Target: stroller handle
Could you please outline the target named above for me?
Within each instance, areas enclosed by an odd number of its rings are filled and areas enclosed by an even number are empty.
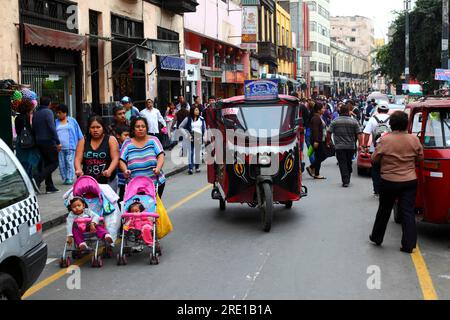
[[[149,213],[145,212],[137,213],[129,213],[127,212],[121,215],[123,216],[121,217],[126,218],[144,218],[148,217],[159,218],[159,215],[156,213]]]
[[[74,220],[75,222],[80,223],[88,223],[92,222],[93,219],[91,218],[78,218]],[[101,216],[99,220],[100,222],[104,220],[103,216],[102,218]]]

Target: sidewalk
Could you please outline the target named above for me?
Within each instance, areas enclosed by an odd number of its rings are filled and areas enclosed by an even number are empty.
[[[62,224],[65,223],[65,219],[67,215],[67,208],[64,207],[62,197],[71,187],[64,185],[59,172],[59,168],[53,172],[53,180],[59,192],[52,194],[44,194],[38,195],[38,201],[40,212],[43,229],[45,231]],[[183,162],[180,164],[180,159],[176,159],[175,162],[171,160],[172,151],[166,151],[165,163],[163,169],[166,177],[172,176],[187,170],[188,166],[183,161],[188,161],[186,157],[182,158]],[[42,193],[45,189],[45,183],[42,183],[41,188]],[[179,149],[176,147],[173,152],[177,154]]]

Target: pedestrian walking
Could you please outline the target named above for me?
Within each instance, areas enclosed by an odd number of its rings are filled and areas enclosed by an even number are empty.
[[[399,209],[401,214],[403,235],[401,242],[401,251],[411,253],[416,246],[417,240],[417,234],[414,208],[416,199],[417,185],[416,164],[424,159],[423,147],[418,137],[407,133],[408,119],[408,115],[401,111],[397,111],[391,116],[389,121],[392,132],[384,136],[377,146],[372,158],[373,162],[380,163],[381,171],[380,197],[378,210],[372,232],[369,239],[377,245],[382,245],[387,226],[395,201],[398,201]]]
[[[132,120],[130,127],[130,138],[126,140],[122,146],[120,154],[120,168],[126,179],[133,178],[139,176],[146,176],[151,178],[158,187],[158,194],[161,199],[162,197],[166,180],[162,169],[164,164],[165,155],[163,147],[157,137],[148,135],[148,126],[146,118],[142,117],[139,117]]]
[[[182,122],[189,116],[190,112],[184,107],[183,107],[178,111],[177,111],[175,119],[176,121],[175,128],[178,129]],[[175,139],[181,139],[182,143],[181,156],[185,156],[185,152],[189,149],[189,141],[185,141],[187,140],[183,138],[183,135],[178,132],[174,134]]]
[[[311,119],[310,125],[311,131],[311,138],[310,142],[314,149],[315,158],[314,161],[307,169],[308,174],[315,179],[322,180],[326,179],[325,177],[320,175],[320,171],[322,162],[326,159],[325,151],[324,150],[325,146],[326,134],[326,126],[322,116],[325,110],[323,104],[318,102],[314,106],[314,114]]]
[[[342,180],[342,186],[346,188],[349,186],[351,178],[353,157],[357,148],[356,144],[358,140],[360,147],[362,144],[362,130],[357,120],[350,117],[349,105],[342,105],[340,108],[340,115],[337,119],[333,120],[328,130],[327,139],[327,144],[330,144],[332,136],[333,138],[336,151],[336,158],[337,158]]]
[[[45,179],[46,189],[46,193],[54,193],[59,191],[55,186],[52,179],[52,174],[59,166],[58,153],[62,148],[56,129],[54,114],[49,108],[51,101],[49,97],[41,97],[40,104],[33,118],[32,126],[35,142],[41,158],[41,163],[39,171],[33,176],[33,183],[38,192],[41,184]]]
[[[159,110],[154,107],[153,100],[147,98],[146,103],[146,108],[140,112],[140,116],[146,118],[148,126],[148,134],[157,137],[161,141],[163,140],[162,133],[159,129],[161,124],[162,130],[163,128],[165,133],[167,130],[167,125]]]
[[[305,103],[305,105],[308,111],[308,113],[307,117],[303,117],[304,124],[305,130],[305,142],[307,147],[308,157],[310,161],[310,164],[314,163],[315,158],[314,155],[314,149],[312,145],[311,144],[311,125],[310,127],[312,117],[314,113],[314,108],[315,102],[312,100],[310,100]]]
[[[24,168],[31,180],[33,177],[33,170],[38,166],[40,158],[39,152],[36,147],[32,132],[32,126],[31,124],[34,105],[31,100],[22,99],[18,105],[17,109],[18,113],[15,119],[15,126],[17,137],[15,145],[16,156]]]
[[[381,104],[378,108],[378,114],[371,117],[369,121],[363,131],[364,135],[364,139],[362,151],[367,153],[368,152],[373,152],[377,146],[377,142],[381,137],[385,133],[390,131],[389,122],[390,115],[388,115],[389,107],[385,104]],[[373,191],[375,197],[379,197],[380,189],[380,180],[381,180],[379,163],[374,163],[371,170],[373,185]],[[372,135],[372,143],[369,147],[369,139]]]
[[[76,148],[78,143],[83,137],[79,124],[76,120],[68,115],[68,107],[61,103],[57,108],[57,113],[56,128],[62,147],[59,153],[59,168],[61,177],[64,182],[64,185],[72,185],[75,176],[74,161]]]
[[[183,108],[184,108],[188,111],[190,110],[190,106],[188,102],[187,103],[184,97],[185,96],[180,96],[179,98],[179,102],[176,107],[176,110],[179,111]]]
[[[115,137],[108,134],[107,130],[102,118],[98,116],[92,116],[88,122],[88,132],[85,137],[78,142],[75,158],[75,169],[77,177],[84,175],[92,176],[99,184],[109,184],[114,191],[117,192],[117,169],[119,162],[119,150],[118,143]]]
[[[134,106],[132,101],[130,97],[126,96],[124,96],[121,101],[122,104],[126,111],[125,116],[127,120],[127,121],[131,121],[132,118],[139,116],[139,109]]]
[[[190,141],[188,158],[189,160],[189,169],[188,173],[192,175],[195,166],[195,172],[200,173],[200,168],[202,147],[206,139],[206,123],[204,118],[200,115],[202,110],[197,106],[192,106],[189,117],[186,117],[182,123],[181,123],[179,128],[185,130],[184,138],[186,141]]]

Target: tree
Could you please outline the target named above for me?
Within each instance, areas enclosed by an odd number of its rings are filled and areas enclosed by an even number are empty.
[[[410,73],[411,77],[416,79],[423,83],[424,92],[428,93],[438,88],[440,83],[434,80],[435,69],[440,68],[441,62],[440,56],[441,52],[442,22],[442,0],[417,0],[415,8],[410,13]],[[397,12],[397,16],[391,27],[395,30],[391,42],[378,50],[376,58],[379,66],[378,72],[387,77],[395,84],[401,84],[401,77],[404,72],[405,61],[405,16],[404,12]]]

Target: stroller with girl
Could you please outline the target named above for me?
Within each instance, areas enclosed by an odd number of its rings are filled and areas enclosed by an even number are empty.
[[[149,262],[152,265],[159,264],[159,257],[162,253],[160,244],[157,237],[157,220],[159,216],[156,209],[157,201],[157,191],[151,178],[143,176],[139,176],[132,179],[126,187],[124,201],[122,204],[122,240],[119,253],[117,255],[117,265],[127,265],[127,256],[131,256],[133,249],[140,252],[146,247],[150,249]]]

